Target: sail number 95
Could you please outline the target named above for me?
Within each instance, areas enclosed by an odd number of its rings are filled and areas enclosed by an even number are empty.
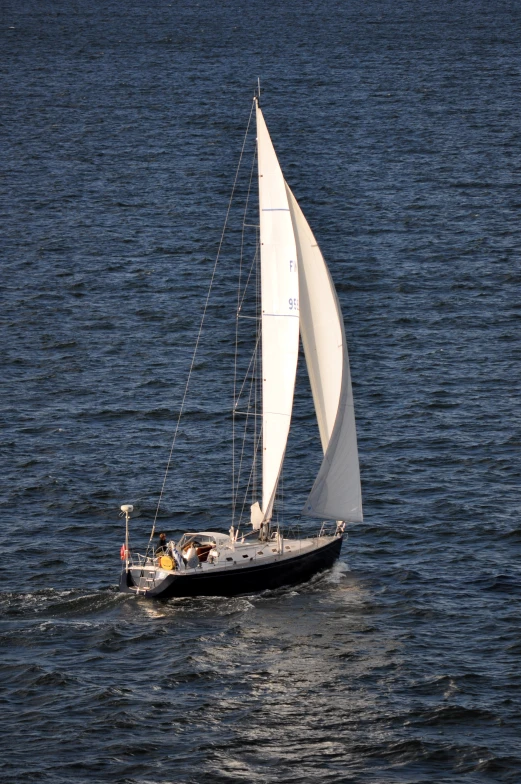
[[[298,298],[294,297],[296,298],[289,298],[289,309],[294,311],[298,311],[299,309],[299,302]]]

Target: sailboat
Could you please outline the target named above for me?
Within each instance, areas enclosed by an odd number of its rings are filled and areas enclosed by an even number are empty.
[[[256,115],[260,233],[261,301],[259,319],[261,334],[262,444],[262,493],[251,505],[247,531],[224,520],[224,531],[188,531],[176,542],[164,542],[159,551],[150,547],[155,528],[145,555],[132,552],[129,546],[129,522],[132,505],[121,506],[126,519],[126,537],[121,549],[122,569],[119,590],[151,598],[243,595],[300,583],[331,567],[339,557],[347,523],[362,522],[362,501],[353,398],[348,352],[343,319],[335,287],[319,247],[304,214],[284,178],[257,97],[252,108]],[[274,508],[286,450],[292,414],[300,338],[302,342],[323,453],[322,462],[301,513],[321,520],[319,531],[313,536],[293,537],[274,522]]]

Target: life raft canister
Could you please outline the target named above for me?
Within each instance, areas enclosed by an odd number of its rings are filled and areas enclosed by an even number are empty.
[[[126,560],[128,556],[129,552],[125,546],[125,544],[122,544],[120,551],[120,556],[121,560]]]
[[[174,562],[172,558],[169,556],[164,555],[159,558],[159,565],[162,569],[169,570],[173,570],[174,566]]]

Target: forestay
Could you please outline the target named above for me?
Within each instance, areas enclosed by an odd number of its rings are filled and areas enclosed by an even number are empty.
[[[270,520],[286,447],[290,425],[295,383],[299,337],[299,290],[296,249],[291,216],[283,176],[261,111],[257,104],[257,135],[260,209],[262,326],[263,459],[262,513],[265,521]]]
[[[362,521],[362,502],[353,398],[347,346],[342,315],[335,288],[319,247],[309,226],[292,192],[286,184],[286,190],[292,218],[299,268],[300,329],[324,454],[322,465],[303,510],[304,514],[330,519],[357,522]]]

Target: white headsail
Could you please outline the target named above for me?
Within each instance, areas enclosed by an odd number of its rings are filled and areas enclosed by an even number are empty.
[[[257,133],[260,215],[262,321],[263,466],[262,512],[266,521],[270,520],[285,452],[291,420],[298,354],[299,332],[299,292],[296,248],[292,222],[283,176],[261,111],[257,104]]]
[[[319,247],[309,226],[291,190],[286,186],[296,242],[299,267],[300,314],[300,329],[318,422],[324,457],[321,467],[303,510],[304,514],[331,519],[358,522],[362,520],[361,488],[353,400],[347,346],[342,315],[335,288]]]

